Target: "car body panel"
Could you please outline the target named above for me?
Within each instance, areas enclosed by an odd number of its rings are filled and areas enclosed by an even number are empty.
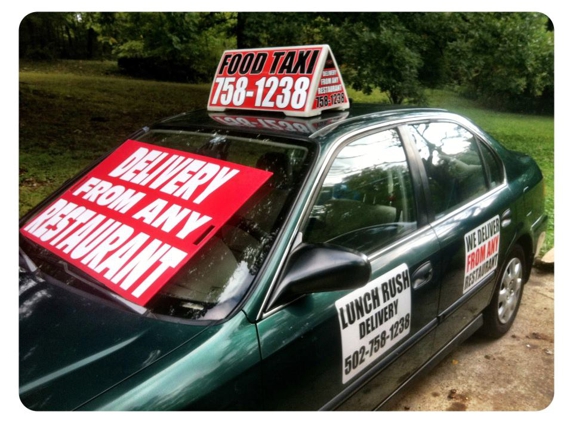
[[[357,385],[351,381],[343,385],[344,357],[341,351],[341,334],[335,302],[350,292],[344,291],[331,293],[320,293],[301,298],[288,306],[278,310],[258,323],[261,340],[265,387],[265,401],[271,409],[313,409],[317,403],[326,403],[338,396],[345,396],[356,390]],[[439,248],[434,233],[427,228],[394,246],[385,250],[376,257],[370,259],[373,267],[372,280],[402,264],[406,264],[412,275],[420,265],[430,260],[436,264],[436,276],[439,271]],[[405,343],[413,344],[422,337],[429,336],[427,327],[435,327],[439,289],[438,276],[417,290],[412,289],[412,327],[408,336],[386,351],[382,357],[361,370],[358,375],[365,373],[382,359]],[[414,360],[402,367],[403,376],[417,365]],[[271,388],[277,378],[281,380],[281,389]],[[369,283],[368,288],[374,288],[374,283]],[[405,251],[412,252],[405,257]]]
[[[79,410],[163,410],[176,409],[211,410],[216,408],[220,410],[232,409],[251,410],[260,407],[260,357],[256,329],[254,325],[247,321],[244,313],[240,312],[224,323],[212,326],[202,332],[191,342],[186,343],[155,364],[136,373],[128,379],[82,406]]]
[[[140,316],[78,294],[54,282],[49,282],[30,274],[21,274],[19,343],[20,357],[20,398],[26,406],[37,409],[74,409],[94,396],[120,382],[157,361],[204,330],[206,325],[177,325]]]

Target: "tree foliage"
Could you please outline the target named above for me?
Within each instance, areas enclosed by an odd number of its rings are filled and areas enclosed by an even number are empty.
[[[51,59],[90,59],[100,57],[104,49],[97,40],[97,33],[90,21],[83,21],[81,13],[59,12],[49,13],[33,13],[26,16],[22,21],[19,28],[19,51],[20,57],[40,60]]]
[[[119,64],[132,74],[160,79],[196,82],[201,82],[211,78],[221,54],[225,49],[234,48],[234,42],[229,42],[226,36],[236,21],[236,17],[230,14],[218,13],[156,13],[146,12],[144,13],[122,13],[115,16],[116,27],[122,28],[120,32],[113,35],[114,44],[113,53],[119,60]]]
[[[501,107],[517,108],[522,107],[530,108],[548,96],[552,96],[554,80],[554,49],[553,32],[547,29],[548,20],[546,16],[536,13],[465,13],[461,16],[457,39],[449,43],[447,52],[449,61],[452,65],[452,79],[465,93],[489,103],[493,103]],[[553,104],[541,104],[550,108]]]
[[[554,85],[553,74],[554,49],[552,23],[546,16],[536,13],[375,13],[247,12],[141,13],[103,12],[81,13],[60,12],[56,13],[34,13],[27,16],[20,25],[20,57],[35,59],[75,59],[114,58],[125,71],[133,75],[158,79],[208,83],[212,77],[221,54],[225,49],[314,44],[330,44],[347,84],[366,93],[376,89],[386,92],[391,103],[423,103],[425,88],[450,87],[489,104],[505,108],[552,111]]]
[[[419,75],[420,71],[423,66],[423,58],[416,44],[416,35],[408,31],[401,19],[401,14],[367,14],[359,13],[342,16],[328,16],[335,21],[326,31],[329,39],[335,40],[336,56],[341,58],[343,77],[352,87],[368,94],[377,89],[387,93],[391,103],[400,104],[409,101],[419,103],[424,102],[423,88]]]

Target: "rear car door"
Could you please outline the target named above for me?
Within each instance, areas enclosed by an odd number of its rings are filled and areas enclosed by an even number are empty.
[[[366,286],[353,290],[309,294],[277,309],[267,309],[257,326],[261,343],[264,403],[270,409],[310,409],[323,408],[370,409],[375,407],[411,375],[431,355],[434,348],[433,336],[437,323],[440,266],[440,250],[437,237],[429,225],[425,214],[418,169],[410,165],[408,149],[403,143],[398,128],[391,128],[348,139],[337,149],[317,186],[312,204],[302,226],[302,243],[328,243],[356,250],[368,256],[372,269],[371,280]]]
[[[436,233],[443,251],[442,275],[439,311],[440,325],[436,335],[436,347],[442,347],[478,317],[490,300],[498,267],[502,265],[503,255],[513,240],[514,226],[511,219],[510,196],[505,180],[503,168],[496,155],[478,136],[457,122],[436,120],[414,123],[407,126],[407,131],[419,153],[426,178],[434,220],[431,224]]]

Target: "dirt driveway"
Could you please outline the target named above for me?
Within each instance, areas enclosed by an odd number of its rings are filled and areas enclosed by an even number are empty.
[[[494,411],[507,410],[514,411],[523,410],[528,411],[543,410],[551,404],[554,394],[554,273],[534,269],[525,289],[519,314],[511,330],[501,339],[493,341],[474,336],[445,358],[441,363],[402,394],[390,410],[429,411]]]

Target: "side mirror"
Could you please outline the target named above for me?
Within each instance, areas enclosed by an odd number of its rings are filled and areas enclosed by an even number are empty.
[[[288,260],[280,281],[271,298],[270,307],[274,307],[285,304],[304,294],[361,288],[369,281],[371,274],[371,265],[366,256],[358,252],[338,246],[323,244],[307,244],[303,243],[294,250]]]

